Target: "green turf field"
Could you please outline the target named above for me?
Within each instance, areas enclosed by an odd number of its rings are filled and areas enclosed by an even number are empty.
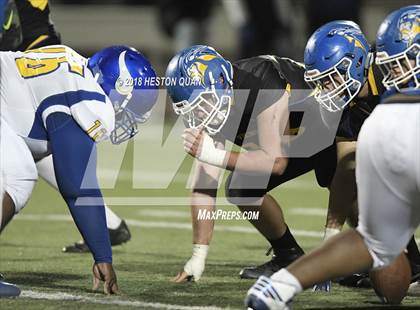
[[[132,234],[132,241],[122,246],[114,248],[114,264],[118,277],[121,295],[116,297],[107,297],[91,291],[91,271],[92,260],[90,255],[62,254],[61,247],[79,239],[79,234],[68,216],[67,208],[57,193],[43,182],[38,182],[30,202],[22,213],[6,229],[0,240],[0,270],[10,282],[19,284],[23,291],[23,297],[16,299],[0,299],[0,309],[108,309],[123,308],[132,309],[136,307],[144,309],[203,309],[218,308],[241,309],[246,291],[254,281],[239,280],[238,273],[242,267],[261,263],[267,260],[265,253],[268,247],[264,239],[254,232],[250,224],[240,221],[219,221],[215,227],[246,228],[241,231],[216,230],[203,277],[199,283],[174,284],[169,281],[181,268],[191,253],[191,236],[188,206],[117,206],[112,209],[128,221]],[[323,210],[327,201],[327,191],[316,188],[313,174],[308,174],[273,192],[283,206],[289,226],[297,232],[296,237],[306,251],[320,243],[324,221]],[[381,307],[373,291],[348,289],[335,285],[331,294],[306,292],[296,299],[293,309],[374,309]],[[105,196],[132,197],[163,196],[172,197],[186,195],[185,178],[178,176],[167,190],[132,190],[129,180],[120,177],[115,190],[104,190]],[[412,295],[403,300],[406,307],[420,310],[420,301]],[[124,162],[123,171],[130,171],[130,163]],[[188,170],[188,161],[180,171]],[[226,206],[222,208],[234,210],[234,206]]]

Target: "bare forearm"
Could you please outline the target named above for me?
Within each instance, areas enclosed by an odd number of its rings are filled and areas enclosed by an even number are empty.
[[[228,152],[225,159],[226,165],[226,169],[240,171],[244,173],[270,173],[281,175],[287,167],[287,158],[281,157],[275,157],[270,155],[261,149],[256,151],[252,151],[240,153],[238,152]]]
[[[357,194],[355,174],[355,156],[356,146],[355,142],[337,142],[337,165],[335,174],[330,187],[330,191],[328,213],[326,227],[330,228],[341,229],[348,217],[351,216],[351,218],[357,217],[357,211],[355,216],[353,215],[354,207],[358,208],[355,204],[357,200]]]

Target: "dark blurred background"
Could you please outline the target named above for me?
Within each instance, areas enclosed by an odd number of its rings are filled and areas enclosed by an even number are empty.
[[[290,57],[296,60],[302,60],[305,43],[312,32],[325,22],[338,19],[350,19],[359,23],[370,41],[373,42],[378,26],[389,12],[404,5],[416,4],[412,1],[400,0],[201,0],[100,0],[50,0],[51,17],[62,36],[63,43],[72,47],[87,56],[102,47],[114,44],[125,44],[133,46],[145,53],[156,67],[159,74],[163,74],[166,65],[170,58],[176,51],[193,44],[207,44],[214,47],[230,60],[234,60],[261,54],[273,54]]]

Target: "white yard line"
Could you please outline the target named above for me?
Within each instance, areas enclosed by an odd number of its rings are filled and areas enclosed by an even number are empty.
[[[105,305],[126,306],[150,309],[184,310],[217,310],[228,309],[212,306],[185,306],[173,304],[156,303],[139,301],[133,300],[127,300],[119,299],[118,297],[112,298],[102,297],[104,298],[98,298],[85,295],[75,295],[67,293],[61,292],[41,292],[29,290],[25,290],[21,292],[21,297],[25,298],[36,299],[60,301],[75,301],[87,303],[101,304]]]
[[[106,196],[102,198],[94,198],[90,197],[80,198],[77,199],[76,204],[95,204],[102,203],[103,199],[104,199],[108,206],[122,206],[127,207],[132,206],[136,207],[143,206],[183,206],[191,204],[191,197],[167,197],[169,196],[164,197],[140,196],[136,197],[118,196]],[[218,196],[217,199],[217,206],[234,206],[223,196]],[[196,197],[194,202],[198,205],[208,205],[208,199],[204,198]],[[302,210],[307,208],[297,208],[298,210]],[[255,197],[255,201],[257,201],[259,197]],[[311,210],[317,209],[316,207]]]
[[[319,208],[290,208],[287,212],[294,215],[313,216],[326,216],[327,212],[327,209]]]
[[[184,172],[153,171],[149,170],[144,171],[140,169],[136,170],[114,169],[110,169],[106,167],[98,167],[98,177],[100,181],[111,180],[115,180],[132,182],[134,174],[140,174],[142,178],[146,179],[151,182],[160,182],[164,180],[169,180],[173,181],[176,176],[180,182],[185,182],[190,177],[190,173]],[[278,187],[282,189],[305,190],[312,190],[317,191],[321,189],[317,184],[315,179],[299,178],[297,179],[293,179],[283,184]],[[147,187],[143,188],[147,190]]]
[[[187,218],[191,217],[191,213],[189,212],[183,211],[163,210],[142,209],[137,212],[138,215],[143,216],[149,217],[168,218]]]
[[[179,229],[182,230],[191,230],[191,223],[186,223],[163,221],[143,221],[131,219],[126,219],[126,222],[131,226],[145,228]],[[35,221],[72,221],[71,217],[67,215],[61,214],[21,214],[15,217],[16,220]],[[251,227],[235,225],[216,225],[215,228],[216,231],[230,232],[241,233],[249,233],[253,234],[257,233],[256,229]],[[319,231],[297,230],[292,230],[292,233],[296,236],[301,237],[322,238],[324,233]]]

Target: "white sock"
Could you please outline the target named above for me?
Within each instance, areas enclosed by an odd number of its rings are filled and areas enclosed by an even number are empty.
[[[290,285],[294,287],[296,291],[295,294],[297,294],[303,291],[303,289],[300,283],[297,278],[285,269],[283,268],[277,272],[272,275],[271,278],[272,280],[284,283]]]
[[[121,223],[122,221],[122,219],[117,216],[114,212],[105,205],[105,209],[107,226],[108,229],[117,229]]]

